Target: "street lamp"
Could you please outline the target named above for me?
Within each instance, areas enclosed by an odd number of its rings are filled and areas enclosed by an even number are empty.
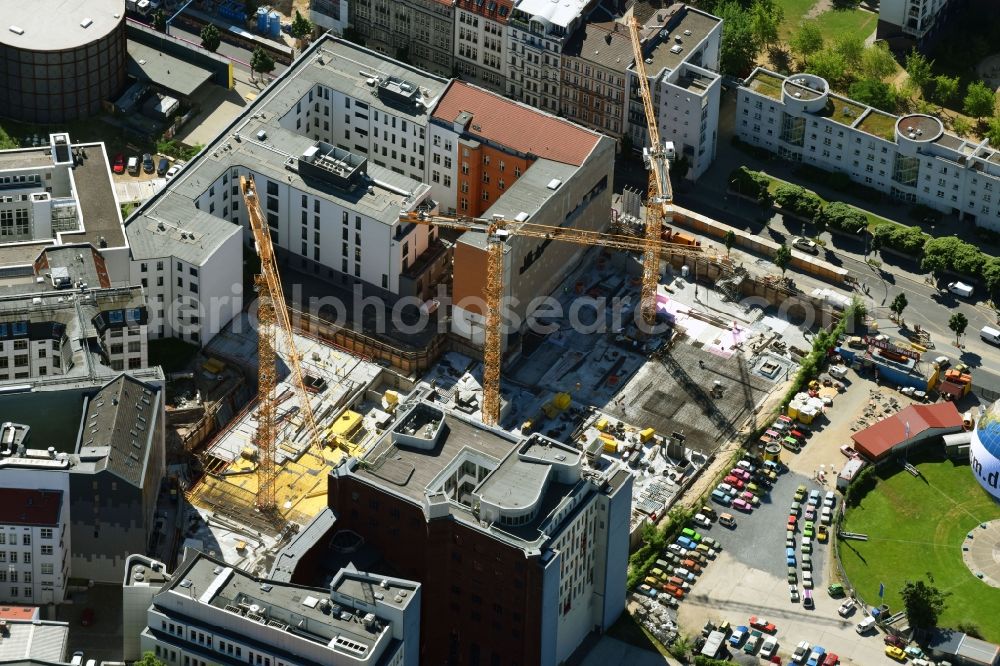
[[[730,187],[735,187],[739,195],[737,198],[737,206],[739,209],[741,205],[742,193],[742,182],[737,179],[732,179],[730,183]]]
[[[858,230],[858,234],[862,236],[864,244],[864,256],[866,261],[869,253],[868,244],[868,235],[866,227],[863,227]]]

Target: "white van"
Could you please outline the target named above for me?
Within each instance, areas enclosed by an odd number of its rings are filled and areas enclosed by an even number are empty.
[[[128,158],[127,167],[127,172],[131,175],[139,175],[139,157],[133,156]]]
[[[875,618],[871,616],[867,616],[861,621],[856,625],[856,630],[859,635],[863,635],[875,628],[876,622]]]
[[[980,337],[984,340],[992,344],[996,344],[1000,345],[1000,330],[988,326],[984,326],[980,332]]]
[[[963,298],[967,298],[971,297],[974,291],[974,287],[959,281],[948,283],[948,290],[954,294]]]
[[[71,663],[70,661],[71,666],[82,666],[84,654],[81,650],[73,653]]]

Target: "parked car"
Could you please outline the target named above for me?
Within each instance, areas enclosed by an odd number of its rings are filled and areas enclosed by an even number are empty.
[[[817,529],[817,540],[821,543],[826,543],[828,539],[828,530],[826,525],[820,524]]]
[[[850,445],[845,444],[840,447],[840,451],[846,456],[851,459],[859,457],[860,454]]]
[[[803,587],[806,589],[813,589],[813,576],[811,571],[802,571]]]
[[[715,538],[704,536],[703,535],[701,545],[705,545],[717,552],[721,551],[721,546]]]
[[[711,520],[702,513],[698,513],[693,516],[692,521],[694,523],[698,526],[704,528],[710,528],[712,524]]]
[[[663,587],[663,591],[672,596],[679,599],[684,597],[686,591],[672,584],[668,584]]]
[[[814,646],[806,662],[806,666],[819,666],[825,658],[826,650],[819,645]]]
[[[127,165],[127,172],[131,175],[135,176],[139,174],[140,164],[138,156],[132,156],[128,158]]]
[[[897,636],[893,634],[886,634],[884,637],[884,642],[886,645],[893,646],[900,648],[901,650],[905,648],[906,644],[904,640]]]
[[[798,502],[802,502],[806,496],[807,490],[805,485],[799,485],[796,490],[794,496],[794,501]]]
[[[767,619],[754,616],[749,617],[749,624],[752,628],[757,629],[770,634],[776,632],[776,627],[773,623],[766,620]]]
[[[789,585],[789,589],[790,601],[793,603],[798,603],[800,599],[800,594],[798,588],[794,585]]]
[[[901,662],[906,660],[906,655],[903,649],[892,645],[887,645],[885,648],[885,654],[889,657],[896,660]]]
[[[742,468],[736,467],[731,470],[730,474],[740,479],[745,482],[749,482],[751,477],[750,473],[746,470]]]
[[[786,565],[790,567],[796,566],[796,552],[794,548],[786,548]]]
[[[714,489],[711,494],[711,500],[725,506],[729,506],[732,500],[732,496],[725,492],[719,489]]]
[[[805,511],[804,516],[805,521],[815,521],[816,517],[816,513],[815,509],[812,505],[808,505]]]
[[[836,653],[832,653],[828,652],[825,656],[821,666],[837,666],[839,663],[839,657]]]
[[[80,626],[90,626],[94,623],[95,619],[95,611],[92,607],[88,607],[83,609],[80,616]]]
[[[760,502],[759,498],[751,492],[745,491],[740,494],[740,499],[744,500],[750,504],[755,507],[759,506]]]
[[[166,171],[165,178],[168,181],[172,179],[181,169],[181,165],[176,165],[172,166]]]
[[[801,566],[804,571],[812,571],[812,567],[811,554],[803,554],[802,559]],[[808,543],[807,541],[803,543]]]
[[[163,177],[171,166],[168,159],[164,157],[161,157],[157,164],[157,170],[156,168],[157,175]]]
[[[719,524],[729,528],[735,528],[737,524],[734,516],[728,513],[722,513],[719,518]]]
[[[823,502],[824,506],[830,508],[831,510],[836,508],[836,497],[834,491],[829,491],[825,494]]]
[[[147,153],[142,155],[142,168],[145,173],[153,173],[155,169],[154,161],[151,154]]]
[[[790,513],[796,516],[800,515],[801,509],[801,503],[798,501],[794,501],[790,507]]]
[[[802,237],[795,237],[792,242],[792,247],[798,250],[815,255],[819,253],[819,247],[817,243],[810,239]]]
[[[808,500],[808,504],[812,506],[816,506],[819,504],[821,496],[819,490],[814,489],[809,492]]]
[[[812,553],[812,546],[810,540],[804,540],[801,545],[801,551],[803,555],[810,554]]]
[[[821,511],[820,518],[821,523],[825,525],[830,525],[832,522],[832,511],[830,507],[824,506]]]
[[[125,169],[125,157],[123,153],[119,153],[115,156],[112,169],[114,174],[120,174],[124,173]]]
[[[747,502],[741,498],[733,499],[732,506],[741,511],[748,513],[752,511],[752,506]]]
[[[679,537],[676,542],[668,546],[668,551],[674,553],[678,555],[687,555],[688,548],[684,543],[690,543],[690,540],[686,539],[686,537]]]
[[[717,486],[717,489],[730,495],[731,496],[735,496],[737,489],[732,486],[726,483],[722,483]]]
[[[974,289],[971,285],[958,281],[948,283],[947,288],[952,293],[963,298],[968,298],[972,296]]]
[[[842,617],[848,617],[855,612],[856,605],[854,599],[846,599],[841,605],[838,609],[838,614]]]
[[[777,653],[778,647],[778,641],[772,636],[766,636],[764,639],[760,649],[759,656],[763,659],[769,659]]]
[[[699,544],[696,548],[697,554],[704,558],[713,559],[717,556],[717,551],[709,546],[703,542]],[[702,564],[706,564],[703,561]]]
[[[712,521],[717,520],[718,516],[714,508],[706,505],[702,506],[699,512],[705,516]]]
[[[744,644],[743,649],[744,653],[753,655],[757,651],[763,639],[761,631],[757,630],[752,630],[750,633],[746,643]]]
[[[732,633],[729,638],[729,644],[735,648],[739,648],[748,635],[748,627],[740,625],[734,628]]]
[[[694,530],[690,528],[685,528],[681,530],[681,535],[688,538],[697,543],[701,541],[701,534]]]
[[[844,588],[842,584],[838,583],[833,583],[828,586],[828,593],[831,597],[835,598],[839,598],[844,597],[846,593]]]
[[[802,663],[810,653],[811,648],[811,644],[806,641],[802,641],[797,644],[793,654],[793,662]]]
[[[742,490],[745,486],[745,482],[741,479],[733,475],[729,475],[724,478],[724,483],[725,483],[738,490]]]
[[[803,602],[803,607],[810,610],[814,609],[814,601],[812,591],[808,589],[804,591]]]
[[[811,521],[806,521],[803,528],[803,538],[809,538],[811,539],[814,533],[814,523]]]

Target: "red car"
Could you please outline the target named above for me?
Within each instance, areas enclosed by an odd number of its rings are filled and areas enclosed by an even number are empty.
[[[93,624],[95,615],[95,612],[93,608],[85,608],[82,612],[80,618],[80,624],[83,626],[89,626]]]
[[[827,652],[821,666],[836,666],[839,662],[839,657],[836,653]]]
[[[118,174],[124,173],[125,169],[125,159],[124,154],[119,153],[114,157],[113,168],[113,173]]]
[[[756,616],[751,616],[749,619],[749,623],[752,628],[768,633],[774,633],[776,630],[776,626],[772,623],[763,618],[759,618]]]
[[[742,490],[744,488],[745,484],[743,480],[731,475],[725,477],[724,482],[732,486],[738,490]]]
[[[907,643],[899,637],[891,634],[887,634],[884,638],[885,645],[890,645],[902,649],[906,647]]]
[[[850,445],[845,444],[840,447],[840,451],[846,456],[851,459],[859,457],[859,453]]]

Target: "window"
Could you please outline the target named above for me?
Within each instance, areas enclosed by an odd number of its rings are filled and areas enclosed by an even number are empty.
[[[40,537],[43,539],[52,539],[53,535],[53,530],[50,528],[41,528],[40,533]]]
[[[40,554],[44,556],[51,556],[53,553],[53,546],[49,545],[42,545],[40,548]]]

